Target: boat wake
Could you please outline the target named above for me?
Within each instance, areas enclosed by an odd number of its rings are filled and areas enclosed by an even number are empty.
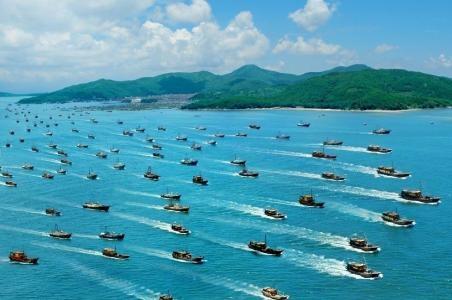
[[[116,212],[110,214],[119,218],[131,221],[150,226],[154,228],[163,230],[169,232],[175,233],[175,231],[171,230],[171,224],[163,222],[158,220],[154,220],[144,217]]]
[[[146,255],[170,260],[179,262],[190,263],[185,261],[179,260],[173,258],[171,253],[161,250],[152,248],[148,248],[137,246],[128,246],[127,249]]]
[[[325,273],[334,276],[345,277],[349,277],[357,279],[364,279],[363,277],[353,274],[352,274],[346,270],[346,262],[313,254],[304,253],[300,251],[291,249],[286,249],[284,255],[282,256],[284,259],[297,266],[308,268],[312,269],[321,273]]]
[[[39,231],[22,228],[8,226],[4,225],[0,225],[0,230],[10,231],[15,232],[23,233],[38,236],[47,237],[49,236],[48,233]]]
[[[9,210],[7,211],[23,212],[33,214],[41,215],[45,215],[46,216],[45,212],[31,209],[18,207],[6,206],[2,206],[0,209]]]
[[[125,189],[119,188],[120,189],[115,189],[120,192],[125,193],[132,195],[144,196],[146,197],[161,198],[160,195],[156,194],[149,193],[137,191],[133,191]]]
[[[363,147],[345,146],[329,146],[327,147],[336,150],[346,151],[353,152],[370,153],[372,153],[366,150],[368,149]]]
[[[361,173],[364,174],[372,175],[376,177],[377,177],[378,173],[377,175],[376,169],[371,167],[353,164],[351,163],[337,162],[337,164],[336,166],[344,170]]]
[[[360,188],[362,187],[346,186],[337,187],[329,186],[319,186],[318,188],[330,191],[346,193],[360,196],[364,196],[382,199],[393,200],[399,201],[402,202],[407,202],[400,198],[399,194],[393,192],[383,191],[372,189]]]
[[[367,221],[374,222],[383,222],[379,213],[378,213],[358,207],[354,205],[349,204],[345,204],[334,202],[329,202],[329,208],[335,209],[339,212],[349,215],[357,217]]]
[[[249,252],[255,252],[249,248],[246,244],[234,242],[233,241],[225,240],[220,238],[214,237],[204,233],[198,232],[198,234],[196,234],[196,237],[217,244],[221,246],[227,246],[232,248]]]
[[[132,202],[125,202],[124,204],[131,206],[146,208],[159,210],[163,210],[163,207],[158,206],[150,205],[144,203]]]
[[[89,255],[98,256],[103,256],[101,252],[92,250],[68,246],[57,244],[46,243],[40,242],[32,242],[33,245],[40,247],[58,250],[75,253],[85,254]]]
[[[250,148],[248,149],[254,152],[258,152],[264,154],[269,154],[282,156],[299,157],[308,158],[312,158],[311,154],[304,153],[300,152],[286,151],[280,150],[260,149],[252,148]]]
[[[108,275],[82,265],[70,262],[69,264],[74,270],[83,275],[93,280],[103,286],[110,289],[121,292],[125,295],[139,299],[143,300],[154,299],[158,298],[159,294],[145,287],[136,284],[129,281],[108,276]]]
[[[264,208],[261,208],[253,206],[246,204],[242,204],[230,201],[222,201],[221,204],[218,202],[211,202],[210,205],[219,207],[223,207],[243,213],[263,218],[276,220],[264,214]]]
[[[275,224],[270,227],[265,224],[254,221],[255,222],[233,220],[218,218],[214,218],[211,220],[215,221],[238,226],[245,228],[255,229],[263,231],[267,233],[287,235],[293,236],[298,238],[315,242],[322,245],[326,245],[334,247],[357,252],[361,252],[361,250],[354,248],[350,246],[347,237],[340,236],[329,233],[311,230],[311,229],[295,226],[284,224]]]
[[[39,158],[39,160],[49,162],[56,164],[61,164],[61,162],[57,160],[53,159],[41,158]]]
[[[261,170],[261,172],[273,174],[301,177],[313,179],[323,179],[320,174],[309,173],[297,171],[293,171],[287,170],[288,171],[282,170]]]

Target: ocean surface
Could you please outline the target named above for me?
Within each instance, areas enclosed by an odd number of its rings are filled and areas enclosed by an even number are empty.
[[[92,111],[72,108],[75,104],[15,106],[13,98],[0,98],[0,163],[2,170],[11,172],[18,188],[0,186],[0,299],[157,299],[160,294],[169,292],[177,299],[260,299],[262,287],[272,286],[294,299],[441,299],[450,299],[452,291],[451,176],[452,110],[432,110],[391,113],[271,110],[247,111],[182,111],[178,110],[128,111]],[[404,203],[398,195],[402,188],[420,188],[427,194],[441,196],[441,204],[437,206]],[[366,261],[370,268],[383,273],[383,278],[368,281],[345,271],[346,261]],[[66,167],[68,175],[56,175],[52,181],[41,178],[42,171],[56,172],[61,165],[54,150],[46,147],[51,141],[67,152],[74,165]],[[348,238],[354,234],[363,235],[382,249],[379,254],[364,254],[348,247]],[[285,249],[281,257],[258,255],[247,250],[249,240],[263,240],[266,234],[269,245]],[[158,196],[168,190],[182,194],[181,204],[190,206],[189,215],[162,210],[167,201]],[[381,221],[380,213],[396,209],[401,215],[416,220],[414,228],[391,227]],[[327,138],[345,141],[341,147],[327,147],[325,152],[338,155],[337,161],[315,160],[311,155]],[[28,255],[39,257],[39,266],[9,264],[8,252],[15,249],[25,250]],[[186,250],[206,258],[202,266],[182,263],[171,258],[172,250]],[[391,165],[413,175],[404,180],[377,176],[374,169],[380,165]],[[260,172],[257,179],[237,177],[240,168],[229,163],[236,156],[247,160],[248,169]],[[298,205],[298,197],[312,191],[318,201],[325,202],[325,209],[311,209]],[[112,247],[131,256],[129,260],[122,261],[103,258],[101,252],[104,247]],[[105,228],[126,234],[125,240],[118,242],[100,240],[97,236]],[[110,204],[110,213],[87,211],[80,205],[89,200]],[[47,234],[55,225],[74,234],[70,241],[52,239]],[[163,148],[164,159],[153,159],[151,146],[144,138],[152,136]],[[385,155],[368,153],[365,148],[371,143],[393,148],[393,153]],[[276,221],[263,215],[264,208],[275,208],[288,215],[286,220]],[[321,179],[320,173],[330,171],[346,176],[345,182],[332,182]],[[176,235],[168,229],[173,222],[181,223],[192,232],[189,236]],[[192,175],[201,174],[209,180],[209,186],[199,186],[191,183]],[[156,182],[147,180],[142,176],[149,166],[162,177]],[[62,212],[62,217],[49,217],[44,214],[45,207],[55,207]],[[379,127],[391,128],[393,132],[386,136],[372,135],[370,131]],[[138,125],[147,129],[128,138],[121,133],[124,129],[134,130]],[[186,157],[199,159],[197,167],[180,165],[179,161]],[[227,135],[214,146],[206,144],[219,131]],[[94,181],[84,179],[90,168],[100,176]],[[30,111],[28,124],[21,114],[14,115],[14,109]],[[111,167],[118,161],[124,162],[127,168],[121,172]],[[310,129],[295,126],[302,120],[312,123]],[[274,139],[279,132],[290,135],[290,140]],[[108,153],[107,159],[96,158],[95,153],[102,150]],[[202,151],[190,150],[192,142],[202,144]],[[24,163],[34,164],[34,172],[21,169]],[[177,134],[187,135],[188,142],[175,141]],[[261,130],[248,129],[250,123],[261,124]],[[89,149],[76,148],[77,143],[88,143]],[[108,152],[112,146],[120,149],[119,155]],[[248,132],[248,137],[233,136],[239,131]],[[36,129],[31,124],[36,120],[44,120]],[[38,154],[31,151],[33,144],[41,150]],[[195,126],[206,126],[206,131],[195,130]],[[159,125],[167,127],[166,132],[156,130]],[[48,129],[55,133],[51,137],[44,135]],[[88,134],[95,134],[95,140],[86,138]],[[11,142],[12,148],[5,148],[5,142]]]

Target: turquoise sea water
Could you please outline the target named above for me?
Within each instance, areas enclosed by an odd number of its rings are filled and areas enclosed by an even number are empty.
[[[200,112],[172,110],[129,112],[92,111],[90,115],[77,113],[69,120],[72,105],[57,107],[52,105],[9,107],[31,111],[30,121],[36,113],[55,134],[51,138],[44,134],[47,130],[42,124],[27,134],[23,117],[12,114],[5,118],[7,105],[16,99],[3,97],[0,104],[1,151],[0,166],[13,174],[18,188],[0,187],[0,299],[154,299],[169,290],[176,299],[259,299],[261,287],[273,286],[295,299],[362,299],[363,295],[370,299],[448,299],[452,290],[452,259],[450,253],[452,238],[450,233],[452,116],[451,110],[418,111],[399,113],[374,113],[295,111],[262,111]],[[440,196],[443,202],[438,206],[408,204],[399,200],[398,194],[402,188],[416,188],[420,185],[426,193]],[[381,280],[365,280],[349,274],[345,269],[346,260],[364,260],[372,268],[385,274]],[[67,167],[68,175],[55,175],[55,180],[44,180],[40,176],[44,170],[55,172],[60,166],[56,152],[47,146],[51,141],[68,153],[73,165]],[[379,254],[362,254],[348,247],[348,237],[356,233],[362,234],[382,248]],[[396,209],[401,215],[417,220],[412,229],[391,227],[380,222],[379,213]],[[247,250],[248,240],[262,240],[266,233],[270,245],[286,250],[281,257],[257,255]],[[191,207],[188,215],[169,212],[161,209],[167,202],[158,196],[168,190],[182,193],[181,203]],[[344,146],[327,148],[326,152],[338,155],[336,162],[314,159],[309,156],[327,138],[344,140]],[[8,262],[8,252],[13,249],[24,249],[29,255],[40,257],[38,266],[15,265]],[[204,265],[193,265],[171,260],[171,251],[184,248],[206,258]],[[411,172],[412,176],[405,180],[375,176],[375,167],[393,164],[398,169]],[[258,179],[237,177],[238,168],[228,163],[236,154],[247,161],[248,168],[261,172]],[[302,208],[297,202],[299,195],[312,191],[319,201],[325,201],[325,209]],[[132,257],[126,261],[109,260],[99,255],[102,248],[113,246]],[[83,210],[80,204],[91,199],[112,205],[109,214]],[[104,227],[127,234],[123,242],[102,241],[96,236]],[[70,241],[50,239],[46,233],[56,225],[75,234]],[[288,215],[285,221],[274,221],[263,216],[263,209],[274,207]],[[163,148],[164,159],[154,159],[146,135],[154,137]],[[394,149],[392,155],[367,154],[365,148],[370,144],[377,144]],[[181,223],[193,233],[188,236],[175,235],[167,229],[172,222]],[[330,171],[346,176],[346,182],[331,182],[320,179],[319,173]],[[149,165],[162,177],[155,183],[141,176]],[[192,176],[200,173],[210,181],[205,188],[191,183]],[[139,126],[146,127],[146,133],[137,133],[132,137],[122,136],[121,131]],[[394,131],[388,136],[376,136],[368,133],[378,127],[388,127]],[[58,218],[46,216],[42,211],[47,207],[57,207],[64,215]],[[198,167],[183,166],[178,162],[185,157],[198,158]],[[226,133],[225,139],[217,138],[217,147],[205,144],[217,132]],[[90,181],[83,178],[90,169],[99,174],[100,180]],[[127,164],[124,171],[113,170],[112,165],[119,160]],[[36,166],[34,171],[21,170],[21,165],[28,162]],[[278,132],[290,135],[290,141],[274,139]],[[203,144],[202,152],[190,150],[192,142]],[[94,154],[100,150],[107,151],[108,159],[99,159]],[[188,135],[189,142],[179,142],[174,139],[179,134]],[[312,123],[310,128],[296,127],[301,119]],[[260,130],[247,129],[249,123],[260,123]],[[120,148],[119,154],[108,153],[111,145]],[[238,131],[248,132],[247,138],[234,137]],[[76,148],[77,143],[89,143],[89,149]],[[168,128],[166,132],[156,131],[159,124]],[[194,130],[197,125],[208,127],[206,131]],[[30,152],[32,144],[40,149],[39,153]],[[95,140],[87,139],[89,132],[96,136]],[[6,141],[13,143],[11,148],[3,147]],[[124,125],[115,124],[118,119],[124,120]],[[8,135],[9,129],[16,132],[15,136]],[[75,126],[81,133],[70,132]],[[25,138],[25,143],[19,143],[19,137]],[[94,116],[98,124],[89,121]]]

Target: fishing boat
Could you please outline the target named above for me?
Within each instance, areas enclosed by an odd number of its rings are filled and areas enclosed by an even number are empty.
[[[388,211],[390,212],[383,212],[381,216],[382,220],[388,223],[403,227],[413,227],[415,224],[414,220],[405,219],[401,218],[399,214],[398,213],[393,211]]]
[[[269,287],[266,287],[261,290],[261,291],[263,295],[267,298],[275,300],[285,300],[289,299],[289,296],[287,295],[280,294],[280,293],[277,289]]]
[[[64,169],[60,167],[57,171],[58,174],[61,175],[66,175],[67,174],[67,170]]]
[[[95,139],[95,135],[93,134],[88,134],[88,138],[91,139]]]
[[[72,128],[71,131],[75,133],[79,133],[79,130],[75,128]]]
[[[85,202],[82,206],[83,208],[92,210],[96,210],[101,211],[108,212],[110,207],[111,206],[103,204],[96,202]]]
[[[208,184],[208,180],[203,178],[201,175],[195,175],[194,177],[193,175],[192,181],[193,183],[202,185],[206,185]]]
[[[47,179],[54,179],[54,175],[46,171],[41,175],[42,178]]]
[[[124,163],[120,162],[116,162],[113,166],[114,169],[119,170],[124,170],[126,165]]]
[[[156,158],[163,159],[164,157],[164,155],[159,152],[153,152],[152,155],[155,159]]]
[[[131,256],[125,254],[121,254],[116,251],[116,248],[104,248],[102,251],[102,255],[108,258],[118,259],[122,260],[127,259]]]
[[[158,128],[158,131],[166,131],[166,128],[162,126],[158,126],[157,130]]]
[[[68,153],[61,149],[56,151],[58,152],[57,153],[58,155],[67,157],[68,155]]]
[[[184,165],[192,166],[196,166],[198,162],[199,161],[195,159],[185,158],[179,162]]]
[[[192,254],[190,252],[186,251],[174,251],[172,252],[172,256],[174,259],[181,260],[187,262],[189,262],[195,264],[202,264],[203,262],[203,258],[205,257],[199,256],[192,256]]]
[[[81,148],[88,148],[88,146],[89,145],[80,143],[76,145],[78,146],[76,147]]]
[[[157,144],[152,144],[152,149],[157,150],[162,150],[162,146]]]
[[[381,175],[392,177],[400,178],[404,178],[410,176],[410,174],[409,173],[396,171],[394,167],[380,166],[377,169],[377,173]]]
[[[367,151],[369,152],[382,153],[384,154],[392,152],[392,149],[386,148],[384,148],[378,145],[370,145],[367,147]]]
[[[56,146],[58,145],[51,142],[52,143],[48,144],[48,147],[52,149],[57,149],[58,146]]]
[[[401,191],[400,196],[402,199],[410,201],[422,203],[427,204],[439,204],[440,202],[440,198],[435,196],[431,196],[423,195],[422,191],[420,190],[406,190],[406,189]]]
[[[207,143],[208,144],[212,146],[215,146],[217,143],[217,141],[212,139],[213,140],[208,140]]]
[[[61,216],[61,212],[54,208],[46,208],[45,210],[45,214],[51,216]]]
[[[176,223],[171,225],[171,230],[179,234],[187,235],[191,232],[190,231],[182,226],[183,225],[177,224]]]
[[[231,161],[229,162],[232,164],[242,166],[246,164],[246,160],[244,160],[237,158],[237,156],[235,156],[235,158]]]
[[[7,180],[9,181],[5,181],[5,185],[8,187],[17,187],[17,183],[16,183],[13,181]]]
[[[53,136],[53,132],[52,131],[48,131],[44,134],[48,136]]]
[[[328,140],[330,139],[323,141],[323,145],[328,146],[338,146],[343,145],[343,141],[337,140]]]
[[[160,194],[161,198],[173,200],[180,200],[181,196],[181,194],[174,192],[169,192],[167,189],[166,193]]]
[[[335,155],[325,154],[324,149],[321,151],[316,151],[312,152],[312,157],[316,158],[325,159],[330,159],[334,160],[338,157]]]
[[[206,127],[202,126],[196,126],[195,129],[201,131],[205,131],[208,129]]]
[[[264,210],[264,214],[269,217],[276,219],[285,219],[286,217],[286,216],[277,210],[272,208],[268,209],[266,209]]]
[[[310,127],[310,123],[306,122],[301,122],[297,123],[297,126],[300,127],[307,127],[305,128]]]
[[[60,160],[61,163],[67,165],[72,165],[72,162],[69,160],[64,158]]]
[[[22,167],[22,169],[27,170],[34,170],[34,166],[32,164],[28,163],[24,164]]]
[[[257,252],[269,255],[278,256],[279,256],[282,254],[283,250],[281,249],[275,249],[268,247],[267,242],[267,238],[265,234],[265,238],[264,242],[260,241],[250,241],[248,244],[248,248],[249,248]]]
[[[202,150],[202,146],[199,144],[194,143],[191,145],[191,149],[193,150],[200,151]]]
[[[237,174],[243,177],[250,177],[255,178],[259,176],[259,173],[255,171],[252,171],[247,169],[243,169]]]
[[[117,120],[117,122],[115,122],[119,125],[123,125],[121,124],[125,123],[121,120]]]
[[[20,138],[19,141],[20,143],[24,143],[25,141],[25,139],[24,138]]]
[[[144,128],[140,126],[139,126],[134,130],[137,132],[141,133],[145,132],[145,128]]]
[[[177,135],[175,139],[178,141],[186,141],[188,140],[187,136],[183,135]]]
[[[247,133],[242,132],[238,132],[234,135],[237,137],[247,137]]]
[[[151,180],[156,181],[158,181],[160,177],[160,175],[158,175],[152,172],[152,168],[149,166],[146,172],[144,173],[144,177]]]
[[[52,230],[49,234],[49,236],[54,238],[61,239],[70,239],[72,235],[72,233],[66,232],[60,229],[59,229],[57,225],[56,224],[54,230]]]
[[[98,158],[105,159],[107,158],[107,154],[105,152],[101,151],[100,151],[96,153],[96,155]]]
[[[321,177],[324,179],[330,180],[341,181],[345,180],[345,177],[340,176],[335,174],[331,172],[325,172],[321,174]]]
[[[106,230],[98,234],[99,238],[107,240],[123,240],[125,236],[125,234],[123,233],[117,233],[109,231],[108,231],[106,227],[105,229]]]
[[[87,179],[94,180],[96,180],[98,177],[98,175],[90,169],[87,175],[86,174]]]
[[[173,300],[173,298],[171,294],[163,294],[159,296],[159,300]]]
[[[155,139],[147,135],[145,139],[147,142],[152,143],[156,140]]]
[[[9,254],[9,259],[11,263],[15,263],[24,264],[34,265],[38,264],[38,259],[40,258],[32,258],[28,257],[24,251],[11,251]]]
[[[251,129],[255,129],[258,130],[262,127],[258,124],[252,123],[254,124],[249,124],[249,126],[247,126]]]
[[[189,213],[189,207],[187,206],[183,206],[172,202],[167,205],[166,204],[163,208],[166,210],[177,212]]]
[[[354,248],[357,249],[358,249],[364,252],[371,253],[375,253],[379,251],[380,250],[378,246],[370,244],[368,242],[366,238],[360,237],[354,236],[356,237],[351,237],[349,240],[349,245]]]
[[[36,146],[32,146],[31,149],[33,152],[39,152],[39,150]]]
[[[6,144],[5,142],[5,147],[8,148],[12,147],[11,146],[11,143],[7,142]]]
[[[111,154],[112,153],[118,154],[120,151],[118,148],[112,147],[110,149]]]
[[[309,194],[303,195],[299,197],[299,203],[304,206],[311,207],[320,208],[324,208],[324,202],[316,202],[312,193],[311,191],[311,194]]]
[[[221,133],[215,133],[214,136],[220,138],[224,138],[225,136],[225,134]]]
[[[130,137],[134,135],[135,134],[131,131],[127,130],[123,130],[122,134],[125,136],[130,136]]]
[[[290,138],[290,136],[285,134],[279,133],[274,137],[277,139],[285,140],[289,140]]]
[[[391,130],[383,128],[378,128],[380,129],[376,129],[372,131],[373,134],[380,135],[387,135],[391,133]]]
[[[381,275],[381,273],[370,269],[368,269],[367,265],[363,263],[353,262],[347,262],[346,269],[349,272],[356,275],[360,276],[364,278],[379,278]]]

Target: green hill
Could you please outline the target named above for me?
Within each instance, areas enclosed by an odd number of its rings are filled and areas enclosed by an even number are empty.
[[[224,75],[216,75],[209,72],[179,73],[169,73],[153,77],[149,77],[128,81],[116,81],[103,79],[92,82],[72,86],[53,92],[22,100],[21,103],[57,103],[73,101],[92,101],[116,99],[120,99],[126,97],[138,97],[168,94],[186,94],[206,92],[238,91],[254,89],[271,90],[276,86],[289,84],[298,80],[297,75],[286,74],[265,70],[253,65],[248,65],[238,69],[231,73]]]
[[[452,80],[448,78],[435,76],[421,73],[402,70],[375,70],[367,68],[363,68],[355,71],[342,72],[332,72],[298,82],[285,87],[281,91],[266,97],[258,97],[236,93],[206,97],[198,97],[196,101],[184,107],[188,109],[211,108],[229,108],[233,109],[242,108],[287,107],[323,108],[344,109],[359,109],[363,110],[374,109],[382,109],[393,110],[415,108],[428,108],[452,106]]]

